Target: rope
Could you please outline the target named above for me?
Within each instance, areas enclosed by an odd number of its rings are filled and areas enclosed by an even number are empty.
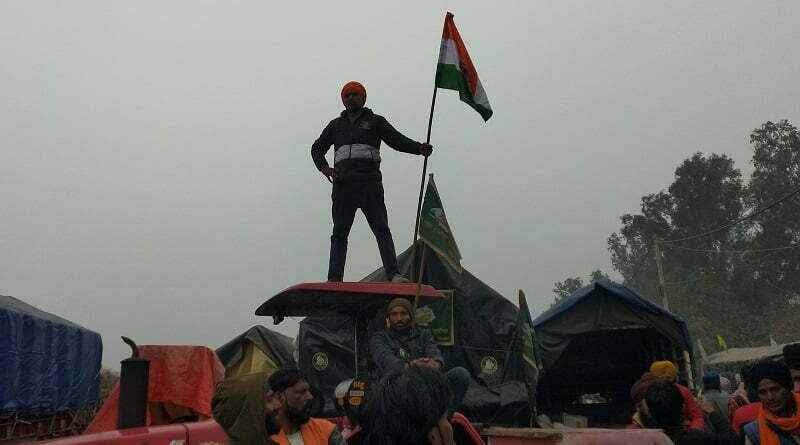
[[[800,193],[800,188],[798,188],[762,208],[752,212],[714,229],[698,234],[676,239],[659,241],[662,245],[668,243],[674,243],[686,241],[699,238],[713,234],[727,229],[756,216],[778,205],[792,197]]]

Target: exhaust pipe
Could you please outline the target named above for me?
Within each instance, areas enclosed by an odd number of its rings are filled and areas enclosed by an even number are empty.
[[[140,358],[138,347],[129,337],[121,336],[122,340],[132,348],[132,356],[121,361],[120,384],[117,428],[121,429],[146,426],[146,420],[148,404],[149,360]]]

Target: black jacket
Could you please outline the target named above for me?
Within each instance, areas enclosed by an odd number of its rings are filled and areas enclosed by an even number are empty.
[[[418,358],[427,357],[439,362],[444,370],[444,360],[440,351],[433,341],[430,331],[413,325],[408,333],[399,333],[390,328],[386,328],[372,335],[369,342],[370,355],[377,369],[379,377],[387,374],[391,371],[400,368],[410,361]]]
[[[332,144],[337,151],[340,147],[352,144],[365,144],[380,149],[381,140],[395,150],[412,154],[419,154],[420,143],[405,136],[398,131],[382,116],[375,114],[368,108],[364,108],[358,119],[351,123],[345,110],[325,127],[318,139],[312,144],[311,155],[314,163],[317,168],[328,165],[325,156]],[[339,174],[339,182],[375,179],[380,180],[381,176],[378,162],[367,159],[347,159],[335,164]]]

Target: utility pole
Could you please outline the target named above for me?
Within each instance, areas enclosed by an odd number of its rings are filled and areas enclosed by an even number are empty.
[[[655,245],[655,257],[658,275],[658,287],[660,295],[662,299],[662,307],[668,311],[669,311],[669,302],[665,286],[661,252],[660,246],[661,240],[657,238],[654,243]],[[689,388],[694,392],[695,386],[690,354],[688,350],[683,350],[683,365],[684,363]]]
[[[662,305],[663,309],[669,310],[669,305],[668,298],[666,293],[662,263],[661,253],[660,246],[660,240],[656,239],[654,243],[655,245],[655,258],[657,267],[658,277],[658,287]]]

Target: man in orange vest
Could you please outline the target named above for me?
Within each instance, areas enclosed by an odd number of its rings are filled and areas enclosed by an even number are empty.
[[[745,436],[745,443],[749,445],[792,445],[800,443],[800,394],[792,393],[793,385],[792,378],[789,368],[783,363],[766,361],[758,363],[750,371],[748,377],[750,385],[757,389],[762,406],[756,420],[745,425],[742,430]]]
[[[280,432],[271,436],[270,439],[280,445],[347,445],[343,438],[333,423],[323,419],[310,418],[313,397],[308,380],[297,368],[278,369],[268,380],[270,388],[281,403],[277,413],[277,419],[280,426]]]

